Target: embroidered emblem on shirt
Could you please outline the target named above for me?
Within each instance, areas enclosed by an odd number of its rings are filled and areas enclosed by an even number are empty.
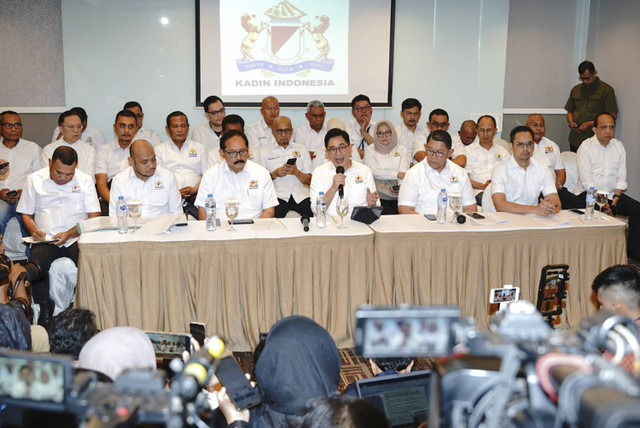
[[[400,152],[399,151],[395,151],[397,152],[394,152],[393,156],[396,157],[400,156]]]
[[[504,156],[503,155],[498,153],[499,154],[495,154],[494,157],[495,160],[499,161],[503,160]]]
[[[450,179],[450,183],[453,184],[458,183],[460,182],[459,178],[455,176],[451,176]]]
[[[551,146],[545,146],[545,154],[550,153],[554,152],[553,151],[553,147]]]
[[[94,141],[93,140],[92,137],[87,137],[86,142],[90,143]]]
[[[154,190],[160,190],[164,189],[164,183],[160,180],[156,180],[154,184]]]
[[[80,185],[76,184],[71,187],[71,192],[74,193],[80,193],[81,191]]]
[[[258,189],[258,181],[256,180],[250,180],[249,185],[249,189]]]
[[[292,151],[292,156],[297,157],[295,158],[300,158],[301,156],[301,155],[300,151],[296,150]]]
[[[195,148],[191,148],[188,153],[188,157],[197,157],[198,155],[197,150]]]
[[[355,178],[355,184],[359,184],[363,183],[363,179],[362,176],[358,175]]]

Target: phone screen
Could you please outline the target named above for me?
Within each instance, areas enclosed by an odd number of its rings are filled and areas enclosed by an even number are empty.
[[[191,322],[190,325],[190,333],[193,338],[202,346],[204,345],[204,341],[206,336],[205,328],[205,324],[196,322]]]
[[[433,214],[426,214],[424,215],[428,220],[433,221],[434,221],[438,218]]]
[[[297,159],[298,158],[291,158],[287,160],[287,164],[290,165],[294,165],[296,163]]]
[[[157,332],[145,332],[151,341],[157,358],[169,359],[176,358],[181,358],[184,351],[191,352],[191,346],[190,337],[185,334],[180,334]]]
[[[232,401],[239,410],[254,407],[261,403],[261,397],[258,390],[251,385],[240,368],[232,355],[221,359],[215,373],[221,383],[226,389],[228,394]]]

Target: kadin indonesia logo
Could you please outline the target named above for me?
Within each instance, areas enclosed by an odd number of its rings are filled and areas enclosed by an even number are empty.
[[[330,25],[330,18],[325,15],[316,15],[313,22],[307,17],[307,13],[297,7],[285,0],[268,9],[264,14],[270,20],[257,22],[256,15],[246,13],[242,15],[240,19],[242,27],[247,33],[241,43],[240,50],[242,58],[236,60],[237,69],[241,72],[260,70],[266,77],[275,74],[295,74],[305,76],[312,70],[316,70],[328,72],[333,70],[334,60],[328,57],[331,49],[330,44],[324,34]],[[261,49],[256,49],[260,41],[267,46]]]

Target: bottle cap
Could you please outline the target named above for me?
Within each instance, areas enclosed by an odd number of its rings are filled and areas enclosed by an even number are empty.
[[[208,198],[212,198],[214,196],[212,194],[208,194]]]
[[[319,192],[319,196],[322,195],[324,195],[324,193],[325,192],[321,191]]]

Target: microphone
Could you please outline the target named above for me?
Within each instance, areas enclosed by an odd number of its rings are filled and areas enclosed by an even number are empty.
[[[304,232],[308,232],[309,230],[309,226],[310,218],[307,216],[302,216],[301,218],[301,222],[303,225]]]
[[[206,345],[202,347],[199,351],[195,352],[187,362],[182,371],[174,382],[175,387],[178,389],[180,395],[186,398],[190,399],[196,396],[199,390],[207,385],[208,381],[216,367],[221,356],[225,349],[224,342],[216,336],[212,336]]]
[[[464,224],[466,221],[466,217],[462,214],[460,214],[456,213],[456,220],[458,224]]]
[[[344,197],[344,186],[341,184],[340,184],[338,189],[339,195],[340,198]],[[344,171],[344,167],[340,166],[339,165],[336,169],[336,174],[344,174],[345,170]]]

